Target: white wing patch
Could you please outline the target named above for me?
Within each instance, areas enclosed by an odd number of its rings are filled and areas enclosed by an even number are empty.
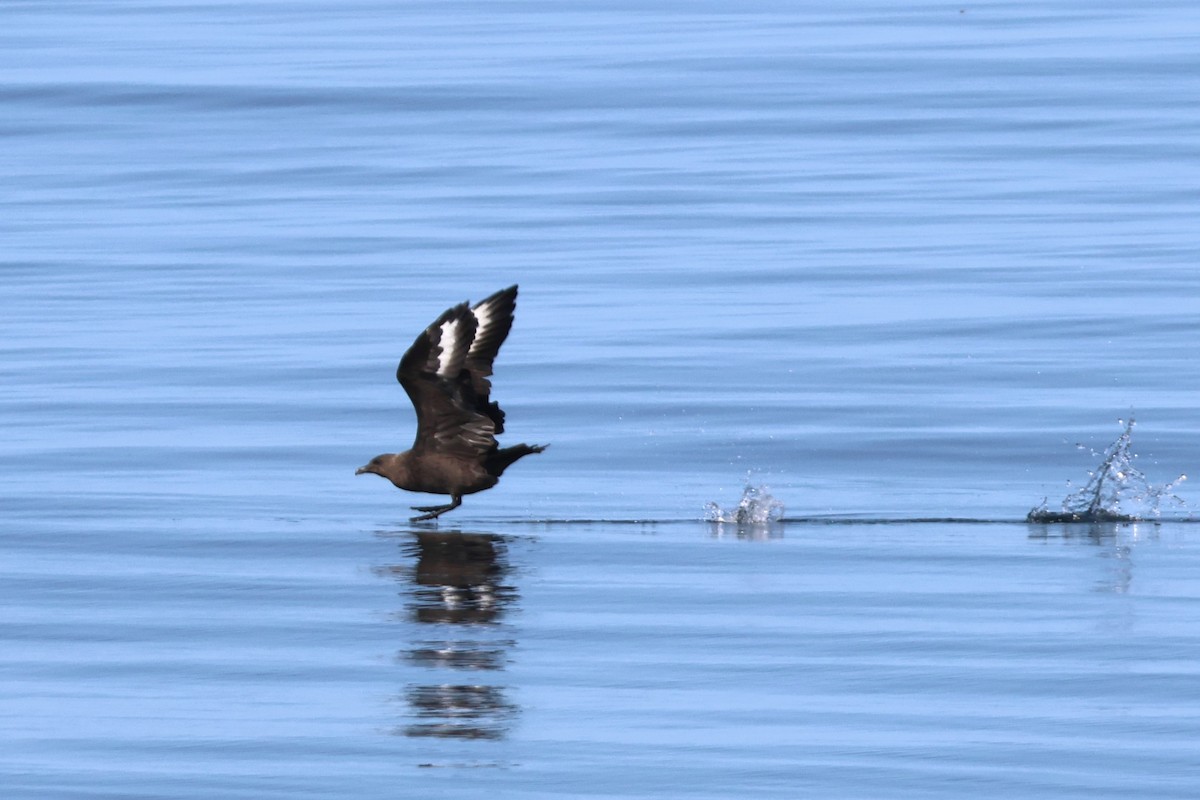
[[[450,377],[457,374],[456,364],[460,363],[461,359],[457,357],[461,348],[465,348],[466,343],[462,341],[462,320],[452,319],[442,324],[439,343],[441,350],[438,360],[436,372],[443,377]]]
[[[495,318],[495,308],[490,304],[486,304],[473,309],[472,312],[477,322],[476,334],[471,346],[472,353],[486,340],[489,327],[493,322]]]

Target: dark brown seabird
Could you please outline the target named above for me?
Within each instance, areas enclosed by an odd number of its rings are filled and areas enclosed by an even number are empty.
[[[528,454],[542,452],[546,446],[521,444],[501,449],[494,436],[503,432],[505,415],[497,403],[489,400],[493,362],[512,325],[518,287],[514,285],[495,293],[471,308],[466,301],[445,311],[414,342],[398,364],[397,378],[417,410],[417,432],[412,448],[404,453],[379,455],[355,472],[378,474],[406,491],[450,495],[449,505],[411,507],[422,514],[410,520],[414,522],[430,520],[461,505],[462,496],[493,488],[507,467]]]

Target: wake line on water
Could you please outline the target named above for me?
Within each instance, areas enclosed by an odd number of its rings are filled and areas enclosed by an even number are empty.
[[[1200,518],[1164,515],[1153,519],[1129,518],[1110,520],[1031,520],[1026,517],[999,518],[946,516],[908,517],[800,516],[779,518],[766,525],[762,524],[729,522],[692,518],[614,518],[592,517],[570,518],[525,518],[495,519],[492,524],[541,526],[601,525],[610,526],[678,526],[689,525],[761,527],[788,526],[876,526],[921,524],[932,525],[947,525],[951,524],[985,526],[1016,525],[1047,526],[1085,526],[1099,524],[1200,524]],[[419,530],[451,532],[456,528],[430,526]]]
[[[1102,452],[1091,450],[1092,455],[1101,458],[1100,467],[1089,472],[1089,482],[1064,498],[1059,509],[1050,509],[1045,498],[1021,520],[959,517],[889,517],[871,518],[848,515],[827,515],[808,517],[786,517],[783,503],[772,496],[766,487],[747,484],[736,506],[724,508],[714,501],[704,506],[704,521],[718,525],[727,525],[769,527],[785,523],[837,525],[938,524],[1064,524],[1196,522],[1192,515],[1177,517],[1163,514],[1163,504],[1186,508],[1186,503],[1173,492],[1187,477],[1183,474],[1167,484],[1154,484],[1136,467],[1137,454],[1132,451],[1132,432],[1135,422],[1131,419],[1118,421],[1124,427],[1119,437]]]

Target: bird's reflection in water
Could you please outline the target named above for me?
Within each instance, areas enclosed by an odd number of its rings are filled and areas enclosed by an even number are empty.
[[[515,610],[519,594],[508,581],[512,572],[504,539],[493,534],[417,531],[403,547],[406,562],[380,570],[400,582],[402,595],[408,598],[404,615],[417,628],[411,644],[397,656],[401,661],[430,670],[433,681],[409,685],[403,697],[413,722],[394,731],[407,736],[464,739],[501,739],[506,735],[519,711],[499,677],[506,666],[516,642],[505,636],[505,617]]]
[[[507,698],[503,687],[483,685],[417,685],[409,688],[407,700],[415,717],[423,721],[407,726],[403,731],[405,735],[416,737],[422,736],[465,739],[501,739],[506,734],[509,720],[518,710]]]

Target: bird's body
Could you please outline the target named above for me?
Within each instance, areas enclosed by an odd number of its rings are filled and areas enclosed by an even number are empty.
[[[511,327],[517,292],[515,285],[490,296],[472,308],[466,302],[447,310],[416,339],[398,365],[397,377],[416,408],[418,423],[413,447],[404,453],[379,455],[355,473],[376,473],[403,490],[451,496],[451,504],[413,508],[424,513],[412,521],[433,519],[461,504],[462,496],[494,487],[506,468],[521,457],[544,450],[546,446],[521,444],[501,449],[494,436],[504,431],[504,412],[490,398],[492,364]]]

